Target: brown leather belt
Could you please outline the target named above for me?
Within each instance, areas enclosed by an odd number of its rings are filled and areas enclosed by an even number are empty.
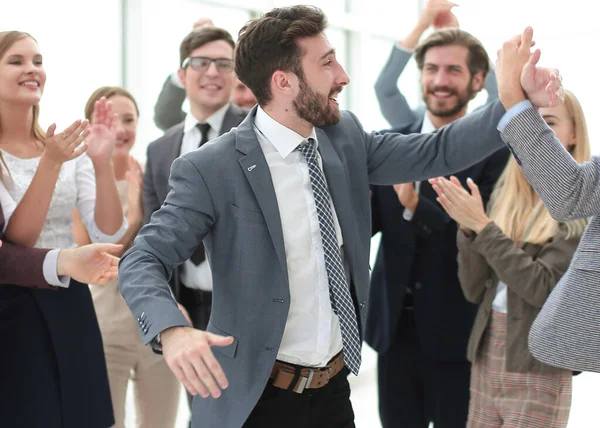
[[[293,365],[276,360],[269,379],[272,380],[272,385],[281,389],[292,390],[297,393],[301,393],[306,389],[314,389],[323,387],[335,376],[341,371],[344,366],[344,359],[343,352],[341,352],[332,358],[326,366],[322,367],[305,367]]]

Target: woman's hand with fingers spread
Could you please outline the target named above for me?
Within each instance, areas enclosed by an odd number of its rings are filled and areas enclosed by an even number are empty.
[[[113,151],[116,144],[117,137],[116,122],[116,115],[113,111],[111,102],[103,97],[95,103],[90,134],[86,141],[89,147],[87,152],[95,167],[105,167],[110,165]]]
[[[51,125],[46,132],[45,141],[45,148],[42,156],[47,160],[51,161],[53,164],[60,165],[79,156],[86,151],[87,147],[85,143],[81,144],[90,132],[88,120],[77,120],[62,132],[55,134],[56,128],[55,124]]]

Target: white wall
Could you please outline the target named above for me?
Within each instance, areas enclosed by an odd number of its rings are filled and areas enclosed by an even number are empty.
[[[55,121],[60,129],[69,125],[75,120],[84,116],[84,106],[91,93],[102,85],[121,85],[121,0],[104,0],[100,2],[69,0],[34,0],[27,2],[19,2],[12,0],[0,0],[0,31],[14,30],[25,31],[31,34],[39,43],[47,76],[45,91],[41,104],[40,120],[44,129]]]

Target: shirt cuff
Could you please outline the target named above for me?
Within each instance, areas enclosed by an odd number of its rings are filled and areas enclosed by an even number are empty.
[[[405,208],[403,212],[403,216],[404,220],[409,221],[411,221],[414,215],[414,213],[413,213],[406,208]]]
[[[179,73],[175,72],[170,75],[170,80],[173,85],[180,88],[185,89],[183,85],[181,83],[179,79],[178,74]]]
[[[506,112],[499,122],[497,127],[498,131],[502,132],[508,123],[520,113],[529,108],[533,107],[532,103],[528,100],[523,100],[512,107]]]
[[[58,276],[57,267],[58,257],[60,250],[56,249],[48,252],[44,258],[43,267],[43,273],[45,281],[50,285],[55,286],[67,288],[69,287],[70,279],[68,276]]]
[[[98,227],[94,221],[91,226],[89,232],[90,239],[94,243],[113,243],[117,242],[124,236],[127,231],[128,227],[128,223],[124,217],[121,227],[112,235],[108,235],[102,232]]]

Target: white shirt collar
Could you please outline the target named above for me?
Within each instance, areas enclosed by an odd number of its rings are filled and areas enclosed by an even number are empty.
[[[301,135],[281,124],[272,118],[259,106],[256,115],[254,123],[259,132],[267,138],[284,159],[297,148],[297,146],[307,139],[301,136]],[[315,148],[317,148],[318,144],[314,127],[313,126],[310,136],[307,138],[313,138],[315,141]]]
[[[425,112],[424,117],[423,124],[421,129],[421,133],[429,133],[433,132],[437,130],[431,121],[427,112]]]
[[[219,132],[221,130],[225,114],[230,106],[229,102],[222,107],[214,113],[207,118],[204,123],[208,123],[214,131]],[[195,127],[200,121],[190,112],[186,116],[184,124],[184,133],[186,133]]]

